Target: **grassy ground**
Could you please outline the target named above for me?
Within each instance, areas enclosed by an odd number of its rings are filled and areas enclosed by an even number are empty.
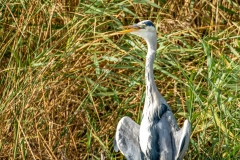
[[[139,123],[143,106],[145,89],[144,72],[146,46],[142,39],[129,35],[112,35],[121,25],[126,25],[146,19],[150,19],[155,23],[158,30],[158,42],[159,46],[154,67],[155,78],[158,88],[170,105],[180,125],[187,118],[192,122],[192,132],[190,146],[184,159],[235,159],[240,158],[240,34],[239,16],[240,12],[239,1],[235,0],[212,1],[204,0],[179,0],[103,1],[89,0],[85,2],[77,0],[39,1],[1,0],[0,5],[0,140],[0,159],[100,159],[102,153],[106,159],[124,159],[122,155],[113,151],[113,138],[118,121],[124,116],[128,116]]]

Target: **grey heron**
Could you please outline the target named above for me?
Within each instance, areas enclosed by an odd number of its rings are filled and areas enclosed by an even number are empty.
[[[124,27],[126,30],[120,32],[121,34],[126,33],[130,33],[138,36],[142,38],[146,41],[148,49],[146,57],[145,75],[146,87],[146,93],[144,106],[141,123],[140,125],[134,122],[131,118],[127,117],[123,117],[119,122],[117,128],[114,139],[114,149],[116,152],[120,150],[125,157],[129,160],[141,160],[145,159],[152,160],[182,160],[187,149],[189,144],[191,131],[191,125],[189,121],[185,120],[183,127],[180,129],[174,116],[169,106],[166,101],[159,92],[157,88],[156,84],[154,80],[153,69],[153,65],[157,48],[157,33],[154,25],[150,20],[145,20],[136,24]]]

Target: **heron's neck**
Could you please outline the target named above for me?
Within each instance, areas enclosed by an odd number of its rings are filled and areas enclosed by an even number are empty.
[[[155,58],[156,51],[157,45],[156,40],[152,41],[150,41],[154,43],[150,43],[147,41],[148,48],[148,52],[146,57],[146,61],[145,76],[147,92],[146,91],[147,95],[151,92],[152,89],[157,89],[154,79],[153,70],[153,65]]]

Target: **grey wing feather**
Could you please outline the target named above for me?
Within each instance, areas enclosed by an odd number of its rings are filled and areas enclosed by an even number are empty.
[[[191,132],[191,125],[189,121],[187,120],[185,120],[182,129],[180,129],[180,130],[176,132],[175,137],[175,141],[177,150],[176,159],[178,160],[182,160],[184,157],[184,155],[187,150],[189,144]]]
[[[127,159],[128,160],[138,160],[142,159],[141,156],[141,151],[138,138],[139,136],[139,132],[140,126],[131,119],[132,118],[127,117],[123,117],[119,122],[117,128],[117,129],[114,140],[114,150],[117,152],[119,149]]]
[[[174,116],[171,111],[167,111],[162,117],[158,123],[157,126],[158,126],[158,130],[157,132],[159,136],[158,142],[159,146],[160,159],[171,160],[182,160],[184,157],[184,155],[187,150],[189,144],[191,131],[191,125],[189,121],[187,120],[186,119],[183,126],[180,130],[174,117]]]
[[[172,133],[178,129],[178,127],[177,125],[174,129],[175,122],[173,118],[173,115],[171,111],[167,111],[161,118],[157,124],[157,129],[155,134],[157,134],[159,138],[157,139],[158,143],[155,145],[159,145],[159,159],[170,160],[174,160],[175,155],[176,151],[175,143],[174,141],[174,137]]]

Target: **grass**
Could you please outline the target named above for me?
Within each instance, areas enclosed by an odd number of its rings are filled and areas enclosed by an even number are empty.
[[[145,91],[144,70],[146,50],[146,44],[142,39],[129,35],[116,35],[112,33],[118,30],[122,25],[126,25],[146,19],[152,20],[156,25],[159,37],[158,42],[159,46],[154,66],[155,79],[159,90],[170,105],[181,127],[186,117],[192,122],[192,132],[190,146],[184,159],[238,159],[240,155],[240,96],[240,35],[239,15],[240,7],[236,0],[220,1],[196,1],[170,0],[150,1],[146,0],[138,1],[90,1],[85,2],[77,0],[71,1],[32,1],[2,0],[0,7],[0,103],[0,159],[101,159],[101,154],[107,159],[124,159],[122,155],[113,151],[113,138],[118,121],[124,116],[128,116],[140,123]]]

